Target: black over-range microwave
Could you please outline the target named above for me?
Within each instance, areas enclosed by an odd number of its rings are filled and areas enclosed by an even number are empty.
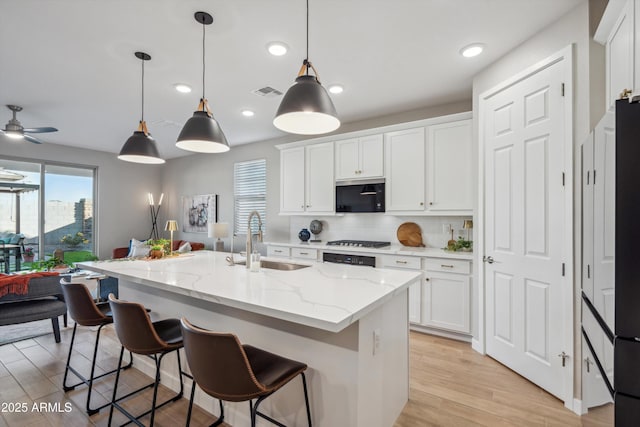
[[[385,212],[385,185],[384,181],[378,180],[373,181],[351,181],[338,183],[336,186],[336,212],[342,213],[347,212]]]

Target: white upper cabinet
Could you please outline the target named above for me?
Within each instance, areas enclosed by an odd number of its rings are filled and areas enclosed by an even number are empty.
[[[334,145],[331,141],[326,143],[310,145],[306,147],[305,176],[305,190],[306,198],[305,211],[311,213],[324,213],[331,214],[335,212],[335,185],[333,164],[334,154]]]
[[[383,136],[381,134],[349,139],[335,142],[335,149],[336,156],[335,165],[335,175],[336,180],[347,180],[382,177],[384,176],[384,163]]]
[[[595,40],[605,45],[606,55],[606,108],[612,110],[616,101],[624,90],[635,90],[640,89],[640,24],[640,0],[610,0],[594,37]]]
[[[472,174],[472,136],[471,119],[434,125],[428,127],[426,168],[427,172],[427,203],[426,208],[430,211],[471,211],[473,207]]]
[[[280,156],[281,160],[281,183],[280,214],[295,214],[316,213],[331,214],[335,213],[335,185],[333,171],[333,143],[318,144],[281,150]]]
[[[412,129],[386,133],[385,138],[386,197],[386,212],[403,211],[407,213],[425,211],[425,129],[421,127]]]
[[[288,213],[302,213],[305,209],[305,147],[298,147],[280,151],[281,166],[281,202],[280,211]]]

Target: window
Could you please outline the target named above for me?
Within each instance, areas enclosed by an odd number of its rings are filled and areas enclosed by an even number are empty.
[[[234,234],[246,234],[247,221],[250,213],[255,210],[259,213],[262,220],[262,231],[265,232],[266,222],[266,159],[248,161],[234,164]],[[258,220],[252,221],[252,232],[256,233],[258,230]]]

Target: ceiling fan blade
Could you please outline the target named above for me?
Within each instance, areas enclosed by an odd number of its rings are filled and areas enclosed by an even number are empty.
[[[35,133],[43,133],[54,132],[58,131],[58,129],[53,127],[38,127],[34,128],[24,128],[23,130],[24,132]]]
[[[42,144],[42,141],[32,136],[25,134],[24,137],[24,139],[30,142],[38,144]]]

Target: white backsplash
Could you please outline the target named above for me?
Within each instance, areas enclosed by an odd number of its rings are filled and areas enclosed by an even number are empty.
[[[460,236],[467,237],[467,231],[462,228],[464,219],[473,219],[468,216],[444,216],[440,217],[408,216],[394,216],[377,213],[357,213],[340,216],[290,216],[290,240],[296,242],[299,231],[303,228],[309,229],[309,225],[312,220],[317,219],[323,223],[323,231],[316,237],[325,242],[335,240],[355,240],[388,241],[393,244],[397,243],[396,230],[403,222],[413,222],[421,226],[423,242],[427,247],[443,248],[451,237],[451,233],[445,233],[442,229],[450,224],[454,230],[454,238],[456,239]],[[474,230],[469,230],[470,239]]]

